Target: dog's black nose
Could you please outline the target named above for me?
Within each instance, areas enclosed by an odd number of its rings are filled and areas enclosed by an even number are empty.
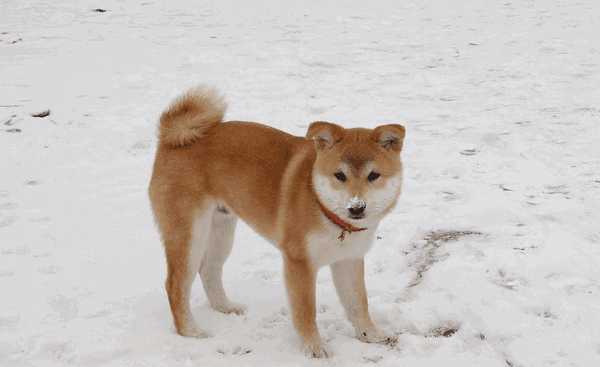
[[[366,206],[358,206],[354,207],[355,206],[348,208],[349,211],[351,215],[355,217],[360,216],[364,213],[365,207]]]

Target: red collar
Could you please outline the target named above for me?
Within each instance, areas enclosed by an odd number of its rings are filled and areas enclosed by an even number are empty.
[[[333,212],[327,208],[322,204],[320,200],[317,200],[319,204],[320,208],[325,216],[334,224],[341,228],[342,230],[338,238],[341,241],[343,241],[346,233],[350,233],[363,231],[368,229],[365,227],[357,227],[345,221]]]

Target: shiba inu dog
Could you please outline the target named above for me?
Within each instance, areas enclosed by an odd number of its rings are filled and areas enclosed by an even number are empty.
[[[240,218],[280,250],[284,261],[284,276],[294,325],[308,354],[314,357],[329,356],[317,330],[315,298],[316,274],[321,267],[329,265],[339,297],[359,339],[366,342],[395,343],[396,339],[381,332],[370,319],[364,277],[364,255],[371,248],[378,223],[395,205],[401,191],[402,177],[401,151],[405,134],[404,127],[395,123],[371,129],[357,128],[347,129],[329,122],[312,122],[305,137],[297,137],[259,123],[234,121],[222,122],[227,105],[212,88],[198,87],[187,92],[173,102],[160,118],[158,146],[149,191],[152,206],[165,248],[168,271],[166,288],[176,330],[182,336],[201,337],[207,336],[197,325],[190,310],[189,300],[192,282],[199,273],[210,304],[214,309],[226,313],[243,313],[246,308],[229,300],[222,285],[222,268],[232,248],[236,220]]]

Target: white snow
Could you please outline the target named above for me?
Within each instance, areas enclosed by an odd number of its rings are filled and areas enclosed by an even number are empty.
[[[52,1],[2,0],[0,8],[0,366],[280,366],[322,365],[345,366],[600,366],[600,87],[599,3],[593,0],[565,1],[325,1],[285,2],[275,1]],[[233,253],[225,268],[225,286],[232,299],[248,305],[246,316],[226,316],[209,309],[199,281],[193,289],[193,311],[200,324],[215,336],[206,340],[186,339],[175,335],[164,290],[165,265],[159,238],[150,213],[146,192],[153,157],[157,116],[173,96],[198,83],[214,84],[228,97],[228,118],[259,121],[301,135],[312,120],[329,120],[353,127],[402,122],[406,126],[404,191],[397,208],[380,227],[377,242],[367,257],[367,283],[372,314],[383,329],[400,335],[395,348],[358,342],[338,303],[328,271],[321,271],[318,283],[318,324],[334,356],[326,361],[307,360],[302,353],[288,315],[279,254],[245,225],[240,225]],[[29,116],[47,109],[52,113],[43,119]],[[482,234],[444,234],[438,231],[468,231]]]

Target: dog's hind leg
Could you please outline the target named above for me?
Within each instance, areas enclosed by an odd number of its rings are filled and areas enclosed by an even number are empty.
[[[190,310],[190,296],[192,284],[205,255],[211,228],[214,206],[206,206],[194,213],[188,213],[181,215],[171,215],[172,225],[169,231],[164,231],[163,235],[167,259],[168,273],[166,284],[166,288],[172,313],[177,331],[181,336],[198,337],[205,337],[209,335],[198,328]]]
[[[232,249],[237,218],[225,208],[219,206],[214,212],[207,251],[202,263],[200,270],[201,279],[211,307],[220,312],[227,313],[243,314],[245,311],[245,306],[230,301],[225,293],[222,281],[222,273],[224,264],[230,254]]]

